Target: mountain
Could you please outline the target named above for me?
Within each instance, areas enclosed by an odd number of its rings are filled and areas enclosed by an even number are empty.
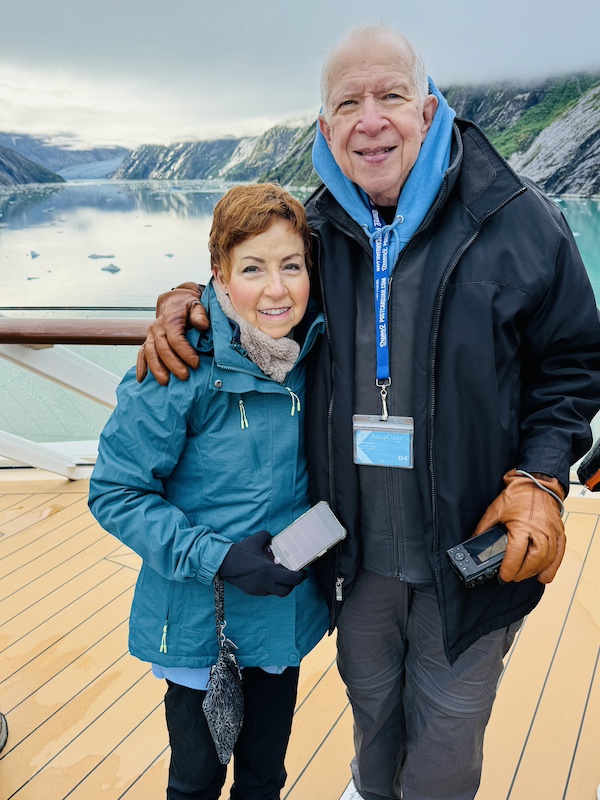
[[[14,133],[0,133],[0,145],[15,151],[29,160],[41,165],[52,171],[70,179],[90,177],[97,178],[107,177],[115,171],[130,150],[120,147],[115,147],[80,149],[74,144],[69,143],[68,137],[63,137],[67,142],[63,145],[53,144],[46,138]]]
[[[219,177],[228,181],[247,180],[258,180],[274,166],[287,159],[293,158],[299,143],[303,139],[304,127],[276,125],[260,136],[239,145],[231,161],[220,170]]]
[[[208,141],[182,142],[171,146],[143,145],[129,154],[114,174],[114,179],[140,180],[155,179],[208,179],[218,177],[218,170],[230,160],[242,140],[228,138],[219,140]]]
[[[514,169],[527,175],[537,182],[549,193],[555,195],[567,194],[582,197],[600,196],[600,84],[592,88],[572,106],[567,114],[561,116],[541,131],[526,150],[511,155],[510,162]]]
[[[118,179],[218,179],[226,181],[249,181],[258,180],[276,164],[288,159],[304,133],[304,129],[296,126],[276,125],[259,136],[240,138],[228,138],[196,142],[182,142],[169,146],[144,145],[136,149],[123,162],[113,176]]]
[[[31,161],[16,152],[1,145],[0,146],[0,186],[12,186],[20,184],[43,183],[58,183],[65,182],[63,178],[42,166]]]
[[[315,134],[316,120],[309,125],[305,127],[296,138],[286,157],[276,163],[258,179],[262,181],[277,181],[283,185],[292,185],[298,187],[305,186],[309,187],[318,185],[320,181],[312,166],[312,150]]]
[[[551,195],[565,194],[575,196],[588,197],[600,194],[600,75],[579,74],[560,78],[553,78],[536,85],[496,84],[477,87],[450,87],[443,92],[458,115],[473,119],[486,133],[492,142],[515,170],[532,179]]]

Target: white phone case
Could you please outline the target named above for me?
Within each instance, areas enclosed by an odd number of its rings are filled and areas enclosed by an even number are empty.
[[[281,564],[291,570],[298,571],[322,555],[346,536],[346,531],[331,510],[327,502],[321,501],[313,507],[272,539],[270,547],[276,562]]]

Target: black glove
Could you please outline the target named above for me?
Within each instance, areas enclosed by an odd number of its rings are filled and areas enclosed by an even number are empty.
[[[220,576],[249,595],[260,596],[275,595],[281,597],[285,597],[299,584],[308,577],[308,571],[293,571],[275,563],[265,552],[271,538],[269,531],[260,531],[240,542],[233,544],[222,563],[219,570]]]

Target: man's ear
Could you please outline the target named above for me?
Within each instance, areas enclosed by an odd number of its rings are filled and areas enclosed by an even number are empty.
[[[321,132],[331,150],[331,131],[330,127],[325,118],[323,114],[321,113],[318,118],[319,126]]]
[[[423,124],[421,129],[422,137],[421,142],[423,143],[430,128],[434,118],[438,105],[438,99],[433,94],[429,94],[424,100],[423,109]]]

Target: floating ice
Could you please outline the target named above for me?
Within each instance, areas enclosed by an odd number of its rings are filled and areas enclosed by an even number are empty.
[[[113,254],[105,255],[93,253],[88,256],[88,258],[93,259],[111,259],[115,257],[115,255]]]
[[[30,253],[30,255],[32,259],[36,258],[40,256],[40,254],[33,250],[31,250]]]
[[[120,271],[119,267],[111,263],[111,264],[108,265],[101,268],[102,271],[106,271],[112,273],[116,273]]]

